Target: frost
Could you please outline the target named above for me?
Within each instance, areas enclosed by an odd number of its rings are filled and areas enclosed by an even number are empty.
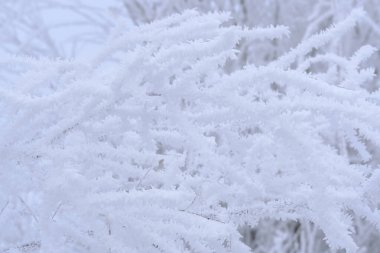
[[[231,16],[226,12],[203,14],[191,10],[131,29],[110,39],[107,45],[90,59],[61,60],[9,57],[0,59],[1,69],[0,107],[1,199],[4,204],[1,214],[0,248],[23,247],[37,247],[43,252],[251,252],[241,241],[237,226],[247,224],[254,226],[264,219],[311,221],[324,232],[331,248],[356,252],[357,246],[351,236],[353,229],[352,215],[365,218],[380,229],[378,167],[371,164],[373,152],[370,147],[379,147],[380,123],[377,118],[380,112],[378,95],[369,92],[364,87],[374,76],[373,70],[361,68],[360,64],[376,51],[370,46],[361,47],[351,58],[332,53],[312,55],[311,51],[325,46],[355,26],[366,14],[359,8],[330,28],[307,39],[284,55],[265,65],[248,64],[230,70],[227,66],[243,53],[239,43],[244,40],[254,43],[258,40],[280,39],[290,34],[284,26],[248,29],[237,25],[228,25]],[[16,231],[6,229],[9,221],[15,223]],[[323,68],[314,71],[313,64],[323,64]],[[23,215],[18,216],[10,210],[16,210]],[[12,65],[19,70],[10,71]]]

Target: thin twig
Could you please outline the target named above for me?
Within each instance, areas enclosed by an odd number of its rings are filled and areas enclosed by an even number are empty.
[[[61,202],[60,202],[53,214],[51,218],[53,221],[54,219],[54,218],[60,209],[63,203]]]
[[[9,204],[9,200],[7,200],[6,204],[3,206],[0,212],[0,217],[8,205]]]
[[[180,210],[178,211],[184,212],[190,214],[196,215],[205,219],[214,221],[220,223],[224,224],[226,223],[220,220],[217,220],[217,219],[205,216],[204,215],[189,211],[184,210]]]
[[[142,178],[140,178],[139,182],[136,187],[137,188],[141,187],[143,179],[144,180],[145,179],[152,169],[152,166],[144,175]]]
[[[28,210],[32,216],[35,220],[37,222],[39,221],[35,214],[34,213],[31,209],[19,195],[18,197],[19,199],[22,203]]]
[[[193,205],[195,201],[198,196],[197,194],[196,194],[191,202],[186,208],[182,209],[179,210],[181,211],[185,211]]]

